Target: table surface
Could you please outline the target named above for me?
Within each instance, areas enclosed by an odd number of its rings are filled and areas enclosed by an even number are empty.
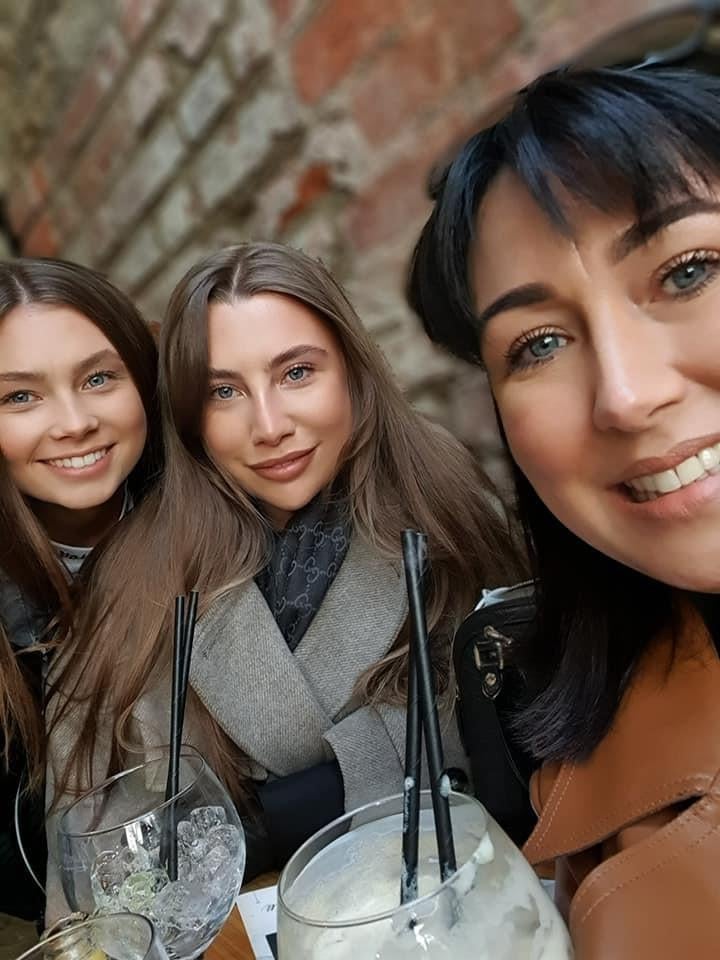
[[[254,960],[255,956],[246,933],[244,925],[238,910],[234,908],[220,933],[209,949],[205,953],[205,960]],[[250,883],[243,887],[242,892],[274,885],[277,881],[278,873],[268,873],[260,876]]]

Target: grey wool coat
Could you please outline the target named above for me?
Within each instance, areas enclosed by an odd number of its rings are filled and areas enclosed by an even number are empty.
[[[197,622],[190,677],[192,688],[218,723],[249,759],[248,775],[261,782],[269,776],[281,777],[336,758],[343,776],[346,811],[402,790],[405,734],[405,710],[396,706],[359,704],[352,692],[361,673],[388,653],[407,617],[407,602],[402,565],[389,562],[355,534],[344,561],[321,606],[295,651],[291,652],[255,582],[246,583],[220,596]],[[168,742],[170,681],[168,676],[135,705],[133,737],[148,749]],[[446,767],[468,768],[453,716],[443,720]],[[49,767],[65,762],[80,717],[75,718],[51,737]],[[204,752],[201,737],[188,715],[183,739]],[[53,897],[53,837],[49,836],[48,895],[49,914]],[[97,756],[98,783],[103,777],[103,760]],[[53,771],[48,769],[48,784],[52,795]],[[52,816],[48,822],[49,833],[54,829]]]

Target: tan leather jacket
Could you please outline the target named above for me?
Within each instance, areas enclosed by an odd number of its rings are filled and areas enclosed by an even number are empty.
[[[546,764],[532,779],[532,800],[540,819],[523,851],[534,866],[555,861],[557,903],[568,922],[577,960],[718,960],[720,956],[720,662],[700,616],[689,606],[683,610],[683,627],[673,660],[670,635],[661,637],[644,656],[609,733],[585,763]]]

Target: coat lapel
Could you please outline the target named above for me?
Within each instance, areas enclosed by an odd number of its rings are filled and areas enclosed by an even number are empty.
[[[344,562],[329,589],[321,607],[295,651],[295,659],[317,701],[331,718],[335,719],[352,700],[353,689],[359,675],[388,652],[407,616],[407,603],[404,581],[397,570],[390,562],[383,559],[357,534],[353,538]]]
[[[546,764],[533,778],[534,803],[542,815],[523,851],[534,865],[589,848],[616,834],[620,830],[674,804],[706,794],[720,767],[720,661],[699,614],[688,604],[683,611],[683,630],[675,647],[669,632],[647,651],[623,700],[612,728],[585,763]]]
[[[214,718],[245,753],[275,775],[283,776],[331,758],[330,749],[321,738],[349,700],[356,677],[388,650],[405,617],[406,601],[398,571],[377,556],[358,536],[354,536],[347,556],[320,609],[293,656],[255,582],[245,583],[217,599],[198,622],[191,672],[191,684]]]

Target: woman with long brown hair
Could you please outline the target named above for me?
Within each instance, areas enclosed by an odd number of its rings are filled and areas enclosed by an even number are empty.
[[[42,790],[45,734],[42,703],[45,668],[54,640],[71,623],[76,580],[87,554],[105,537],[133,502],[139,500],[156,465],[151,436],[159,436],[155,411],[156,351],[152,336],[134,306],[100,274],[72,263],[37,258],[0,262],[0,876],[0,911],[36,920],[42,907],[40,884],[46,860],[42,847]]]
[[[246,811],[261,812],[254,825],[266,842],[251,846],[249,872],[280,862],[313,830],[343,810],[401,789],[407,667],[406,602],[399,541],[404,527],[422,528],[429,536],[428,619],[441,694],[448,694],[450,641],[455,627],[486,584],[500,581],[515,567],[507,530],[485,479],[470,453],[443,430],[425,421],[401,394],[386,363],[341,290],[322,264],[293,249],[273,244],[247,244],[221,250],[189,270],[172,295],[161,333],[160,389],[167,463],[164,477],[100,560],[76,629],[77,648],[58,684],[63,692],[54,715],[53,756],[58,796],[119,769],[134,746],[167,743],[172,604],[177,593],[198,589],[202,608],[195,641],[186,736],[200,749]],[[463,764],[451,716],[446,721],[449,766]]]

